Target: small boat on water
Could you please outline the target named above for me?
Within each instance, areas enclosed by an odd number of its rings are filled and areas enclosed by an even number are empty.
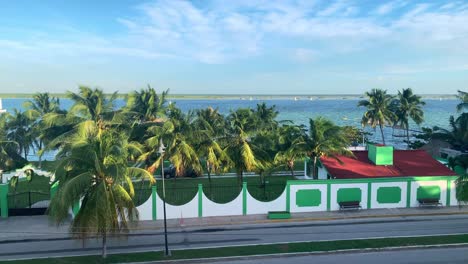
[[[298,97],[294,97],[294,101],[298,101],[300,99]]]

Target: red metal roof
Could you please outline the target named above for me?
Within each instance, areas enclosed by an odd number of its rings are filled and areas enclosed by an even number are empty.
[[[424,150],[394,150],[393,165],[380,165],[378,166],[368,159],[368,151],[353,151],[355,157],[350,157],[340,156],[339,159],[343,162],[342,164],[335,159],[328,157],[322,157],[321,161],[331,176],[338,179],[368,178],[385,177],[400,177],[423,176],[455,176],[457,174],[433,158]]]

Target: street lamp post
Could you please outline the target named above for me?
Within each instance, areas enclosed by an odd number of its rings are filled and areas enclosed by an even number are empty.
[[[161,171],[163,187],[163,207],[164,221],[164,225],[165,245],[165,256],[170,256],[171,254],[168,247],[167,228],[166,208],[166,203],[165,188],[165,184],[164,165],[164,159],[165,147],[161,138],[158,152],[161,156]]]

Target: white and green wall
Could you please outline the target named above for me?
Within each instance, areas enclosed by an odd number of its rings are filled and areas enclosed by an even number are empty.
[[[213,202],[205,196],[201,184],[195,197],[188,203],[180,206],[166,205],[167,219],[173,219],[216,216],[266,214],[271,211],[287,211],[293,213],[306,212],[329,211],[339,210],[339,201],[360,201],[362,209],[402,208],[419,207],[418,198],[438,198],[443,207],[459,205],[455,195],[455,184],[456,176],[448,176],[446,177],[416,177],[394,178],[357,179],[347,180],[298,180],[288,181],[282,194],[275,200],[268,202],[259,201],[251,196],[245,182],[239,195],[230,202],[222,204]],[[156,220],[163,219],[163,202],[153,186],[153,193],[145,203],[138,207],[141,220]]]

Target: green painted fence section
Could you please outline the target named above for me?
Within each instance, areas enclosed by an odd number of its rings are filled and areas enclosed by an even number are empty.
[[[321,198],[321,191],[317,189],[312,189],[314,190],[300,190],[296,192],[296,205],[300,207],[303,207],[318,206],[322,203]]]
[[[401,198],[402,191],[400,187],[382,187],[378,188],[377,193],[377,202],[381,204],[386,204],[397,203],[401,202],[402,196]]]
[[[417,199],[440,199],[441,194],[441,190],[439,186],[420,186],[417,190]]]
[[[8,200],[7,196],[9,191],[9,184],[0,184],[0,216],[3,218],[7,218],[8,216]]]
[[[340,188],[337,193],[337,202],[360,201],[358,202],[361,202],[362,194],[362,190],[359,188]]]

